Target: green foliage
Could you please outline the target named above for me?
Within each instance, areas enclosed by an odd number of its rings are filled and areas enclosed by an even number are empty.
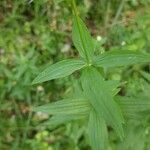
[[[150,62],[150,55],[148,54],[143,54],[139,52],[135,52],[124,50],[120,51],[122,50],[118,50],[116,51],[110,51],[103,54],[94,58],[96,59],[94,61],[96,66],[101,67],[118,67],[123,66],[130,65],[138,63],[146,63]]]
[[[1,0],[0,5],[0,122],[0,149],[8,150],[13,149],[17,150],[20,149],[24,150],[28,149],[35,150],[58,150],[62,149],[69,150],[89,150],[93,149],[130,150],[150,150],[150,111],[149,102],[150,98],[149,71],[150,25],[149,4],[149,0],[139,0],[123,1],[116,0],[110,1],[98,0],[76,0],[78,5],[73,12],[72,18],[70,0],[43,0],[29,1],[25,0],[19,1]],[[117,125],[123,126],[124,134],[123,141],[119,139],[116,131],[120,132]],[[40,83],[51,80],[53,81],[38,85],[30,85],[36,75],[41,79],[33,83]],[[57,65],[68,60],[66,66]],[[72,74],[71,78],[62,78]],[[45,74],[48,77],[43,76],[42,69]],[[91,34],[86,28],[90,28]],[[72,34],[70,30],[73,25]],[[57,99],[61,101],[53,102]],[[112,108],[116,108],[112,113]],[[86,22],[85,26],[82,20]],[[59,80],[52,80],[60,78]],[[73,40],[74,46],[72,45]]]
[[[83,60],[75,60],[71,59],[73,60],[69,59],[71,60],[64,60],[53,65],[52,65],[44,70],[44,71],[37,76],[33,82],[33,84],[38,83],[39,83],[50,80],[64,77],[69,75],[73,73],[73,72],[82,68],[86,65],[85,64]]]
[[[111,88],[106,86],[109,84],[106,84],[104,80],[97,70],[91,67],[89,67],[83,75],[82,83],[83,89],[84,92],[87,99],[89,99],[89,100],[97,114],[104,119],[107,123],[113,127],[121,138],[123,138],[123,132],[122,123],[124,122],[120,111],[116,103],[114,102],[113,97],[109,90],[105,90]]]
[[[63,100],[50,104],[48,104],[44,106],[40,106],[35,108],[34,111],[38,111],[54,115],[62,115],[60,114],[65,115],[65,114],[67,115],[71,115],[75,114],[73,115],[79,114],[77,115],[83,114],[87,114],[90,109],[90,106],[89,105],[85,100],[81,99],[66,99],[68,100]]]
[[[118,102],[124,114],[127,118],[134,119],[142,119],[143,116],[147,114],[148,113],[146,112],[150,110],[150,100],[149,102],[150,96],[139,95],[135,97],[118,97],[117,95],[116,99]]]
[[[116,84],[109,84],[109,81],[105,81],[105,79],[96,67],[116,67],[130,65],[138,63],[145,63],[150,62],[150,55],[136,52],[126,51],[117,51],[107,52],[98,56],[93,59],[94,53],[94,41],[90,35],[85,25],[79,17],[77,13],[76,6],[74,1],[72,1],[72,6],[75,14],[73,24],[73,40],[74,44],[78,51],[81,57],[81,61],[74,62],[74,60],[66,60],[52,65],[40,74],[32,83],[38,83],[66,76],[71,74],[76,70],[82,69],[82,75],[80,80],[83,91],[83,96],[85,100],[63,100],[50,105],[42,106],[35,108],[36,111],[39,111],[54,115],[46,124],[55,125],[61,124],[67,121],[74,120],[70,118],[76,118],[76,115],[81,116],[84,114],[89,117],[89,122],[88,129],[89,137],[91,145],[94,150],[106,150],[108,138],[107,135],[107,126],[110,126],[114,128],[121,139],[124,137],[124,133],[122,123],[124,123],[124,119],[121,112],[120,107],[126,113],[130,113],[130,109],[131,111],[137,110],[140,106],[141,111],[145,111],[150,106],[142,105],[142,108],[140,104],[148,104],[145,102],[133,101],[130,99],[126,101],[120,100],[119,106],[115,100],[114,102],[114,95],[112,91],[114,87],[117,88]],[[78,120],[83,117],[77,117]],[[86,61],[86,65],[82,62]],[[64,119],[58,119],[62,117]],[[71,117],[68,116],[71,115]],[[98,141],[101,140],[101,142]]]
[[[93,110],[91,110],[89,118],[88,127],[89,138],[91,143],[92,148],[95,150],[106,150],[108,146],[108,138],[107,127],[105,122],[104,119],[97,115],[97,113]]]
[[[145,72],[141,71],[142,76],[147,80],[150,82],[150,74],[149,74]]]
[[[143,96],[138,95],[138,96],[134,98],[135,97],[124,97],[126,98],[121,97],[117,97],[118,100],[119,98],[119,102],[120,104],[123,108],[124,110],[125,108],[126,112],[133,111],[134,113],[148,110],[150,109],[150,103],[149,98],[150,97],[146,96],[141,95]]]
[[[65,123],[67,123],[71,121],[84,119],[87,118],[87,114],[85,114],[89,111],[86,111],[86,113],[84,112],[83,114],[82,112],[71,114],[61,114],[55,115],[49,119],[50,120],[43,122],[45,123],[40,124],[43,126],[44,125],[49,127],[50,128],[56,128],[56,127]]]
[[[55,0],[54,2],[57,4],[64,1],[65,0]]]
[[[73,23],[73,27],[72,36],[74,44],[80,55],[82,57],[88,60],[89,61],[91,61],[94,53],[94,44],[91,36],[87,28],[83,22],[78,16],[74,16]]]

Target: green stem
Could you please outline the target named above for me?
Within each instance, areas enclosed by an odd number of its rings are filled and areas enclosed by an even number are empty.
[[[125,0],[122,0],[118,9],[115,17],[113,21],[112,25],[113,27],[116,23],[121,14],[122,11],[125,3]]]
[[[77,8],[75,1],[76,0],[72,0],[72,5],[71,3],[73,10],[73,12],[77,21],[77,25],[78,27],[81,40],[83,47],[86,59],[87,63],[90,64],[90,61],[87,54],[86,47],[84,43],[83,36],[81,31],[81,27],[79,21],[78,13]]]

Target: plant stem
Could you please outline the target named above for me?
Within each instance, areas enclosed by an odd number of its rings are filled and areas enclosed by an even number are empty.
[[[112,26],[116,24],[117,21],[120,16],[123,9],[124,3],[125,5],[125,0],[122,0],[118,9],[115,17],[113,21]]]
[[[90,59],[88,57],[85,44],[83,38],[84,38],[81,31],[81,26],[80,26],[78,12],[77,7],[75,1],[76,0],[72,0],[72,4],[71,4],[73,11],[73,12],[75,16],[76,21],[77,19],[77,24],[79,31],[80,36],[83,47],[83,48],[85,55],[87,63],[90,64]]]

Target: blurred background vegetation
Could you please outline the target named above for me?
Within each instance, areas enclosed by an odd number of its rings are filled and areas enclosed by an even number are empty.
[[[29,110],[34,106],[45,104],[49,102],[55,101],[66,96],[71,93],[72,78],[67,78],[56,80],[42,84],[32,86],[31,83],[37,74],[47,66],[52,63],[65,58],[77,57],[77,54],[72,43],[71,37],[72,23],[72,15],[70,5],[66,2],[58,3],[59,0],[0,0],[0,150],[24,150],[28,149],[33,150],[90,150],[85,128],[82,126],[82,122],[78,124],[74,123],[69,123],[54,129],[38,125],[48,118],[48,115],[40,113],[33,113]],[[119,50],[124,49],[134,51],[140,51],[150,53],[150,0],[78,0],[77,2],[80,15],[86,23],[92,34],[98,41],[97,48],[99,53],[110,50],[117,49]],[[107,74],[108,79],[118,80],[122,83],[119,94],[124,95],[133,95],[141,94],[145,96],[150,96],[150,64],[140,65],[135,65],[124,68],[110,69]],[[128,128],[126,125],[126,139],[122,143],[110,128],[109,142],[109,150],[150,150],[150,112],[147,112],[147,118],[137,119],[137,116],[133,116],[134,119],[128,121]]]

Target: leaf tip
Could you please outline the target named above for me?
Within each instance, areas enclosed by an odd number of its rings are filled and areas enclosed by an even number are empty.
[[[32,81],[31,85],[33,85],[37,84],[36,78]]]

